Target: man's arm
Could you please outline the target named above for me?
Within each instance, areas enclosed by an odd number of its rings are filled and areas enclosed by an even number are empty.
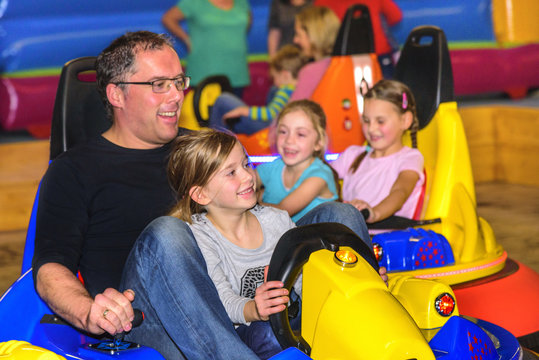
[[[134,300],[134,292],[128,289],[122,293],[110,288],[99,294],[93,300],[83,285],[68,268],[58,263],[47,263],[40,267],[36,276],[36,288],[39,294],[55,313],[78,328],[97,335],[106,332],[112,335],[121,332],[131,330],[131,322],[134,318],[133,310],[130,303]]]

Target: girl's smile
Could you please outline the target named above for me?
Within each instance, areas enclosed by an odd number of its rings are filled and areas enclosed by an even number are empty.
[[[218,208],[231,210],[236,209],[242,211],[249,209],[256,204],[256,200],[255,182],[256,176],[241,144],[238,141],[224,163],[216,172],[206,186],[204,186],[203,192],[209,201],[207,206],[211,206],[215,209]]]
[[[386,156],[397,152],[403,147],[402,136],[406,130],[410,127],[412,119],[409,112],[403,114],[399,113],[394,105],[388,101],[376,99],[369,99],[365,101],[364,111],[361,122],[363,132],[373,151],[372,157],[377,157]]]
[[[277,149],[286,165],[289,167],[298,167],[305,168],[309,166],[313,159],[313,153],[321,148],[320,140],[310,118],[301,110],[297,110],[287,114],[280,119],[277,130]]]

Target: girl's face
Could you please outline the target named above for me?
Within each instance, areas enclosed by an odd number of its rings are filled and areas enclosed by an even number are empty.
[[[293,40],[294,44],[299,46],[304,56],[311,57],[313,56],[311,43],[308,35],[306,31],[302,26],[300,21],[296,20],[294,26],[295,32]]]
[[[403,114],[399,113],[394,104],[388,101],[376,99],[369,99],[365,101],[363,114],[361,120],[362,129],[365,136],[373,150],[374,157],[389,155],[398,151],[403,147],[402,138],[404,131],[410,127],[412,119],[411,113],[407,112]]]
[[[238,141],[226,160],[217,171],[213,174],[211,179],[201,190],[202,202],[196,200],[197,193],[193,195],[195,201],[207,206],[209,211],[219,209],[244,211],[253,207],[257,201],[255,189],[255,173],[241,144]]]
[[[293,166],[304,165],[306,169],[312,161],[314,152],[322,149],[323,145],[316,131],[310,118],[301,110],[297,110],[284,115],[280,120],[277,127],[277,142],[276,140],[277,149],[286,165],[290,167]]]

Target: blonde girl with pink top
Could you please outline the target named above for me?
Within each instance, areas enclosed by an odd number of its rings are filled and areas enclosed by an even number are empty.
[[[381,80],[364,95],[364,110],[361,120],[362,130],[368,143],[368,146],[349,146],[331,165],[343,180],[342,195],[343,201],[350,203],[360,210],[368,209],[370,216],[365,220],[369,223],[378,222],[392,215],[412,218],[421,193],[421,189],[424,182],[423,163],[423,156],[416,148],[417,143],[416,136],[418,125],[415,100],[409,88],[400,82],[392,80]],[[413,148],[404,145],[402,138],[406,130],[410,130]]]

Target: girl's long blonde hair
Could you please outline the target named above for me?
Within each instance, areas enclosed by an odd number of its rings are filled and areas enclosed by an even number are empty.
[[[234,147],[238,142],[237,138],[232,134],[211,129],[202,129],[176,138],[172,147],[167,169],[169,183],[176,195],[176,203],[169,213],[170,216],[174,216],[191,224],[191,215],[203,212],[204,208],[199,204],[192,200],[189,192],[193,186],[205,187],[213,175],[221,166],[226,160]]]

